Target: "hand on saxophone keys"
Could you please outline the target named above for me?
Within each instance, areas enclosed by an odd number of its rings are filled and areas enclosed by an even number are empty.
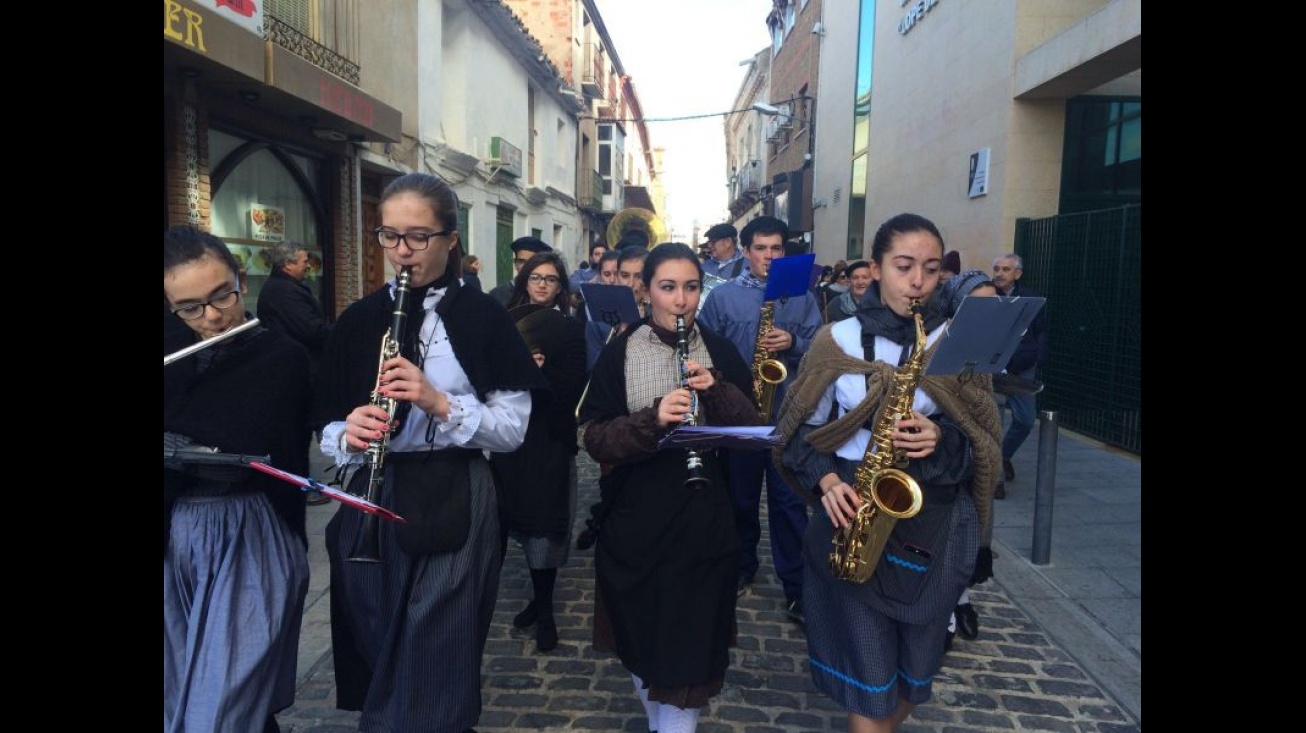
[[[774,353],[787,350],[791,348],[793,344],[793,335],[789,332],[778,328],[768,331],[763,337],[762,342],[768,351]]]
[[[835,474],[831,473],[821,479],[820,489],[822,493],[821,498],[821,503],[832,523],[838,528],[847,528],[863,503],[854,487]]]
[[[942,439],[942,428],[917,411],[913,410],[910,417],[898,420],[890,436],[894,448],[903,450],[907,458],[914,459],[923,458],[932,454]]]

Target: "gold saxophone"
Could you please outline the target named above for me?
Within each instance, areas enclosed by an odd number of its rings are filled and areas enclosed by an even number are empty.
[[[761,315],[755,341],[755,347],[752,363],[754,397],[759,409],[759,414],[764,424],[770,422],[771,411],[777,385],[783,382],[787,376],[787,369],[782,362],[772,357],[771,352],[766,349],[764,342],[766,334],[774,329],[774,314],[775,300],[764,302],[760,310]]]
[[[836,578],[863,584],[870,578],[878,564],[888,538],[897,520],[914,516],[920,511],[923,501],[922,491],[917,481],[903,470],[908,462],[902,449],[894,450],[890,436],[897,420],[910,416],[915,392],[923,373],[926,338],[920,300],[913,300],[911,306],[916,332],[915,346],[907,362],[894,372],[889,395],[877,420],[865,453],[855,472],[855,485],[861,505],[848,528],[836,527],[832,538],[833,550],[829,556],[830,569]]]

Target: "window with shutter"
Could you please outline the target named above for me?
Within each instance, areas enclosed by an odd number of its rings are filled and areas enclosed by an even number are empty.
[[[265,0],[265,11],[307,36],[312,37],[311,24],[312,6],[312,0]]]

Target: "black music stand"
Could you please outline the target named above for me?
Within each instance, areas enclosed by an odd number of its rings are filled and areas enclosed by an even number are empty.
[[[773,259],[770,263],[764,297],[764,301],[798,296],[808,291],[815,258],[814,252],[805,254]]]
[[[633,289],[626,286],[595,283],[585,283],[580,286],[590,320],[605,323],[615,328],[619,324],[630,325],[639,320],[640,316]]]
[[[1002,372],[1016,349],[1024,332],[1047,300],[1041,297],[985,297],[971,296],[963,299],[962,304],[948,324],[925,371],[926,375],[947,375],[994,374]]]

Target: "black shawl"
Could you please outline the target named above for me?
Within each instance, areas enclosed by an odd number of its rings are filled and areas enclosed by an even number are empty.
[[[479,400],[484,402],[489,392],[496,390],[547,390],[547,385],[506,310],[485,293],[462,286],[458,278],[451,278],[446,293],[434,309],[443,320],[455,357],[468,376]],[[377,379],[377,370],[382,338],[390,326],[393,299],[388,284],[348,307],[338,319],[321,362],[314,405],[314,423],[320,427],[330,422],[343,420],[354,408],[368,403]],[[411,318],[409,331],[416,332],[420,324]]]
[[[229,453],[270,456],[272,466],[304,476],[309,472],[308,450],[310,441],[307,416],[310,404],[309,357],[303,346],[286,336],[260,326],[167,365],[164,369],[164,431],[188,436],[196,442]],[[241,484],[267,494],[275,510],[306,545],[305,500],[300,488],[249,468]],[[164,494],[165,547],[173,501],[195,479],[190,475],[164,468]],[[164,355],[170,354],[196,342],[197,336],[186,326],[178,328],[165,318]]]
[[[545,361],[542,371],[551,388],[549,392],[533,393],[531,416],[523,446],[510,453],[492,453],[491,464],[499,499],[501,518],[506,529],[537,535],[552,533],[565,535],[571,526],[570,476],[573,459],[577,452],[575,411],[587,378],[584,327],[574,318],[564,315],[566,330],[544,348]]]
[[[585,436],[586,449],[601,463],[599,443],[605,443],[615,466],[601,480],[601,522],[595,553],[596,592],[611,623],[611,643],[600,630],[600,614],[596,612],[595,644],[601,651],[615,650],[625,666],[654,688],[654,699],[672,699],[698,706],[701,698],[718,690],[729,662],[729,647],[734,631],[739,542],[734,523],[734,508],[722,462],[713,451],[704,452],[702,471],[709,484],[688,488],[685,450],[657,450],[657,440],[666,432],[656,427],[655,410],[643,405],[631,412],[626,400],[625,365],[630,338],[643,325],[642,321],[613,339],[598,358],[581,414],[581,424],[590,423]],[[739,424],[722,415],[743,415],[756,422],[756,410],[751,401],[751,374],[742,356],[729,341],[705,329],[699,329],[719,382],[702,395],[706,424]],[[625,427],[609,425],[626,416]]]

